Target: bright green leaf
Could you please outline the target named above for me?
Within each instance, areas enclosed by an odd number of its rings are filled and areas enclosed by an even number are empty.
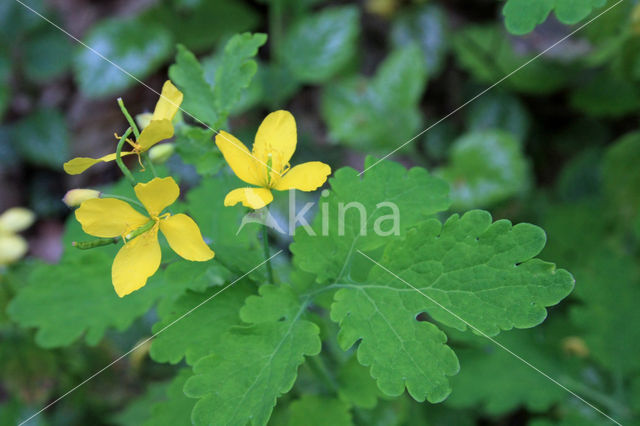
[[[531,32],[538,25],[544,22],[547,18],[550,12],[554,10],[556,16],[559,21],[565,24],[571,25],[579,22],[588,16],[594,9],[603,6],[606,0],[539,0],[535,1],[523,0],[507,0],[503,10],[506,28],[513,34],[522,35]]]
[[[225,163],[221,154],[214,142],[215,133],[211,130],[193,126],[184,125],[177,130],[176,139],[176,150],[184,162],[195,166],[198,173],[202,175],[208,176],[216,174],[222,168]]]
[[[185,391],[188,396],[199,398],[191,417],[195,424],[211,424],[244,425],[250,422],[254,425],[266,425],[279,395],[289,391],[295,382],[298,366],[304,361],[304,357],[318,354],[321,347],[318,326],[300,318],[309,302],[300,303],[284,286],[277,289],[269,288],[260,292],[268,301],[252,300],[242,311],[242,319],[254,321],[251,325],[233,328],[222,337],[213,354],[198,361],[194,368],[195,375],[185,384]],[[282,303],[272,303],[281,292],[283,299]]]
[[[215,108],[213,90],[204,77],[204,73],[202,68],[196,57],[184,46],[178,44],[175,64],[171,65],[169,69],[169,76],[172,81],[184,94],[184,99],[181,108],[190,116],[196,120],[216,129],[215,126],[218,119],[218,112]]]
[[[183,389],[184,385],[188,378],[192,376],[192,372],[188,369],[181,369],[173,380],[167,384],[163,400],[157,401],[146,408],[151,411],[149,417],[143,424],[145,426],[171,426],[187,424],[190,413],[193,408],[195,401],[184,394]]]
[[[321,197],[319,209],[320,213],[313,222],[312,230],[315,235],[310,235],[305,229],[297,228],[294,242],[289,249],[294,253],[296,264],[303,270],[316,274],[318,282],[324,282],[348,275],[351,259],[361,256],[355,250],[375,250],[431,215],[447,209],[448,205],[448,188],[445,182],[430,175],[424,168],[414,168],[408,171],[400,164],[384,161],[369,169],[361,178],[356,170],[349,168],[343,168],[336,171],[330,180],[331,190],[328,197]],[[370,156],[365,163],[365,168],[372,165],[376,160]],[[348,209],[349,202],[359,206],[352,205]],[[393,219],[395,210],[397,221]]]

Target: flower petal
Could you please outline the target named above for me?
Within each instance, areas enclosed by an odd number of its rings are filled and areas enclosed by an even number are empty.
[[[172,121],[183,100],[183,93],[178,90],[172,83],[170,80],[167,80],[163,86],[160,98],[157,103],[151,120],[167,120]]]
[[[283,166],[288,163],[296,149],[297,137],[296,123],[294,117],[290,112],[284,110],[280,110],[271,113],[263,120],[256,134],[253,151],[258,154],[258,158],[262,158],[270,153],[274,154],[278,153],[281,157],[276,160]]]
[[[204,261],[209,260],[214,257],[214,252],[208,247],[204,241],[197,224],[188,216],[184,214],[175,214],[166,219],[160,221],[160,229],[166,238],[171,248],[179,255],[187,260],[196,261]]]
[[[112,268],[112,281],[117,294],[122,297],[144,286],[148,278],[154,274],[160,266],[161,258],[161,251],[157,236],[158,227],[154,226],[152,229],[127,242],[119,251],[116,256]]]
[[[144,128],[136,142],[140,147],[143,152],[147,150],[160,141],[173,137],[174,129],[170,120],[165,119],[161,120],[153,120]]]
[[[164,178],[155,178],[147,183],[139,183],[134,188],[137,197],[145,207],[151,216],[158,216],[162,210],[176,201],[179,195],[179,187],[171,176]]]
[[[82,229],[88,234],[99,237],[108,238],[120,236],[129,232],[147,223],[150,219],[137,211],[124,201],[112,198],[105,198],[103,199],[90,199],[83,202],[75,212],[75,216],[82,226]]]
[[[266,188],[252,188],[239,188],[229,192],[225,198],[224,203],[225,206],[232,206],[240,202],[245,206],[257,210],[269,204],[273,200],[273,196],[270,190]]]
[[[6,265],[15,262],[24,256],[28,249],[28,245],[25,239],[18,235],[6,234],[8,235],[0,235],[0,265]]]
[[[262,186],[263,182],[266,178],[266,168],[258,163],[243,143],[232,135],[224,131],[220,131],[216,137],[215,142],[222,153],[225,159],[238,178],[247,183],[259,186]],[[261,179],[258,173],[263,167],[265,170],[265,176]]]
[[[296,166],[289,170],[277,183],[273,189],[280,190],[297,189],[303,191],[313,191],[324,184],[327,178],[327,176],[331,174],[331,167],[321,162],[308,162]]]
[[[116,158],[116,154],[114,153],[96,159],[92,158],[84,157],[78,157],[71,160],[63,164],[63,168],[67,174],[74,175],[80,174],[92,166],[100,162],[105,162],[114,161]],[[121,156],[125,156],[130,155],[135,153],[133,152],[121,152]]]

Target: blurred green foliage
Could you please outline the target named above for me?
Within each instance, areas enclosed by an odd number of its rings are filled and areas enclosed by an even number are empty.
[[[0,176],[24,204],[39,212],[43,223],[62,223],[68,213],[58,200],[70,186],[101,186],[106,193],[132,197],[132,189],[102,168],[80,181],[63,177],[59,168],[72,155],[113,146],[112,132],[122,133],[125,123],[108,117],[119,96],[150,109],[144,84],[156,90],[167,75],[186,95],[176,122],[176,154],[161,171],[178,177],[189,191],[175,209],[191,214],[217,253],[211,264],[180,263],[163,242],[167,263],[144,289],[119,300],[110,285],[110,265],[117,246],[78,252],[69,243],[86,238],[71,215],[64,226],[62,258],[54,265],[31,257],[0,272],[0,424],[17,424],[156,332],[160,335],[136,348],[130,356],[33,420],[34,424],[314,424],[349,425],[457,424],[608,425],[607,419],[431,302],[396,291],[404,285],[356,253],[359,249],[493,336],[500,343],[622,424],[640,424],[639,295],[640,291],[640,141],[637,112],[640,105],[640,14],[636,1],[579,0],[428,2],[367,1],[360,3],[280,0],[246,1],[173,0],[121,8],[111,5],[69,15],[56,2],[24,1],[114,63],[104,60],[12,0],[0,2]],[[273,244],[292,251],[292,263],[275,262],[276,274],[287,286],[267,286],[264,268],[252,271],[218,297],[217,293],[263,260],[255,223],[236,233],[246,209],[222,206],[225,193],[238,186],[213,143],[216,129],[230,129],[248,143],[262,115],[274,109],[292,109],[298,121],[299,156],[331,163],[334,172],[325,202],[333,219],[339,202],[361,201],[378,218],[377,204],[394,198],[402,212],[401,237],[358,237],[359,213],[348,213],[345,232],[312,238],[301,233]],[[388,160],[359,177],[357,171],[399,147],[429,128],[393,155],[412,170]],[[611,6],[607,12],[550,51],[544,50]],[[472,292],[467,286],[479,275],[494,286]],[[566,302],[553,306],[570,292],[571,281],[564,269],[574,274],[575,289]],[[287,212],[274,206],[274,215],[282,222]],[[456,216],[451,213],[484,208],[493,215],[476,211]],[[541,225],[509,225],[503,218]],[[532,259],[544,247],[540,257],[559,266]],[[320,216],[310,226],[321,233]]]

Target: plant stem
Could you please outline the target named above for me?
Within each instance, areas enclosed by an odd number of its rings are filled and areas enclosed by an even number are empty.
[[[135,179],[129,170],[122,161],[121,156],[122,148],[127,138],[131,133],[132,130],[130,126],[123,135],[118,143],[116,151],[116,162],[119,167],[131,185],[135,186],[137,183]]]
[[[122,98],[117,98],[117,102],[123,114],[124,115],[133,131],[136,140],[139,138],[140,134],[137,125],[124,105]]]
[[[262,234],[264,254],[266,262],[268,278],[270,284],[274,284],[274,280],[273,271],[270,258],[269,242],[268,237],[268,230],[267,226],[263,224],[263,229]]]
[[[316,375],[327,387],[331,392],[337,393],[339,388],[335,380],[331,375],[324,362],[320,354],[319,356],[309,357],[309,367]]]
[[[71,245],[79,249],[85,250],[112,244],[116,244],[123,238],[119,237],[114,237],[112,238],[100,238],[89,241],[79,242],[73,241]],[[156,221],[150,219],[148,222],[133,231],[125,236],[126,240],[130,240],[148,231],[155,225]]]
[[[144,206],[139,202],[131,198],[115,194],[102,193],[101,198],[114,198],[125,201],[132,204],[135,204],[140,207],[144,209]]]
[[[141,154],[143,161],[143,162],[151,171],[154,177],[158,177],[156,170],[147,152],[146,152],[141,153]]]
[[[629,416],[630,412],[628,407],[612,398],[598,391],[594,390],[578,381],[574,380],[569,377],[564,377],[562,382],[575,390],[577,394],[581,394],[604,407],[615,417],[625,418]]]

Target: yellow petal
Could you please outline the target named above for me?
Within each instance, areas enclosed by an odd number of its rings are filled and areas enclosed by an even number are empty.
[[[78,157],[71,160],[63,164],[63,168],[67,174],[74,175],[80,174],[92,166],[100,162],[105,162],[114,161],[116,158],[116,154],[114,153],[96,159],[92,158],[84,157]],[[132,154],[134,152],[121,152],[121,156],[126,156]]]
[[[240,202],[245,206],[257,210],[269,204],[273,200],[273,196],[270,190],[265,188],[238,188],[228,193],[224,201],[224,206],[232,206]]]
[[[205,243],[197,225],[190,217],[184,214],[177,214],[160,221],[160,229],[166,238],[171,248],[179,255],[187,260],[196,261],[205,261],[213,258],[214,253]]]
[[[324,184],[327,178],[327,176],[331,174],[331,167],[321,162],[307,162],[294,167],[287,172],[277,183],[274,187],[275,189],[280,190],[297,189],[303,191],[313,191]]]
[[[15,262],[24,256],[28,249],[28,245],[25,239],[20,236],[11,234],[0,235],[0,265],[6,265]]]
[[[153,115],[152,120],[167,120],[172,121],[183,100],[183,93],[178,90],[172,83],[170,80],[167,80],[163,86],[160,98],[157,103]]]
[[[142,152],[147,150],[160,141],[173,137],[174,129],[170,120],[165,119],[161,120],[153,120],[144,128],[136,142],[140,145]]]
[[[112,198],[106,198],[100,199],[96,198],[87,200],[82,203],[75,213],[77,219],[86,233],[97,237],[110,238],[120,236],[129,232],[147,223],[150,219],[137,211],[124,201]]]
[[[244,144],[232,135],[224,131],[220,131],[216,137],[215,142],[222,153],[225,159],[238,178],[247,183],[259,186],[263,185],[266,178],[266,168],[258,163],[256,161]],[[264,168],[265,172],[265,176],[261,179],[258,173]]]
[[[112,281],[117,294],[122,297],[144,286],[148,278],[154,274],[160,266],[161,258],[161,251],[157,236],[158,229],[155,225],[152,229],[127,242],[119,251],[116,256],[112,268]]]
[[[283,110],[279,110],[268,115],[261,124],[257,132],[254,144],[253,150],[260,159],[267,161],[262,158],[270,153],[274,155],[274,162],[278,163],[282,166],[287,164],[295,151],[297,142],[297,136],[296,123],[293,116],[290,112]]]
[[[0,232],[4,231],[13,233],[23,231],[32,225],[35,220],[35,214],[29,209],[22,207],[14,207],[10,208],[0,215]]]
[[[139,183],[134,188],[137,197],[145,207],[151,216],[158,216],[163,209],[175,202],[179,195],[179,187],[171,176],[164,178],[155,178],[147,183]]]

